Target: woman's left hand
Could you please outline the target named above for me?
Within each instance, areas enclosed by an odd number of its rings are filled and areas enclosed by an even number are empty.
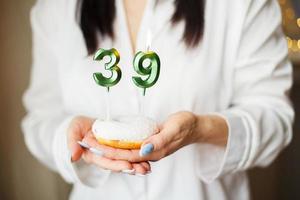
[[[126,160],[130,162],[152,161],[156,161],[161,159],[171,154],[181,148],[192,143],[197,142],[201,140],[201,129],[199,125],[202,118],[193,114],[194,113],[183,111],[170,115],[166,121],[161,125],[159,133],[149,137],[143,142],[141,150],[128,150],[116,149],[108,147],[104,147],[103,151],[105,156],[112,159],[121,160]]]

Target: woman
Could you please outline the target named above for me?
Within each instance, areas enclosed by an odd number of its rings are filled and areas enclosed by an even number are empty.
[[[249,190],[245,170],[257,166],[267,166],[290,141],[292,137],[292,124],[294,113],[287,96],[292,83],[292,70],[287,58],[287,45],[281,29],[280,9],[276,0],[246,1],[188,0],[115,0],[84,0],[79,2],[68,0],[41,0],[33,7],[31,15],[33,31],[33,69],[31,83],[24,100],[28,113],[23,122],[26,143],[33,154],[42,162],[52,169],[60,173],[63,178],[74,185],[70,199],[206,199],[249,199]],[[145,114],[161,123],[160,132],[146,140],[140,153],[136,151],[117,150],[99,145],[91,135],[90,131],[94,118],[105,118],[105,101],[103,100],[106,90],[97,86],[91,78],[99,64],[93,61],[93,54],[98,47],[108,49],[114,47],[120,52],[121,58],[120,64],[123,74],[121,82],[111,90],[112,115],[129,115],[138,113],[138,99],[140,91],[131,83],[131,78],[135,73],[132,66],[134,53],[145,48],[148,30],[152,33],[151,49],[161,57],[161,76],[156,85],[147,91]],[[77,144],[80,139],[104,154],[102,156],[83,149]]]

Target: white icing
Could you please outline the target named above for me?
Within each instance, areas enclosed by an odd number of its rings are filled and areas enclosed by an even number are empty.
[[[156,122],[151,119],[145,117],[137,116],[123,116],[115,119],[107,121],[98,119],[93,123],[92,130],[96,138],[101,138],[111,140],[115,140],[136,141],[141,141],[154,134],[158,131],[158,127]]]

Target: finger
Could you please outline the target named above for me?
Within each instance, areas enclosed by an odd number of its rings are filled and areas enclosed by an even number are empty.
[[[89,133],[90,135],[91,133],[91,131],[90,131],[93,120],[85,117],[77,117],[72,120],[68,129],[67,132],[68,141],[70,141],[70,144],[73,145],[77,144],[77,141],[81,141],[83,137]]]
[[[93,123],[94,123],[95,119],[90,118],[88,117],[81,116],[77,117],[73,120],[75,124],[77,124],[79,129],[84,132],[86,132],[90,131]]]
[[[147,171],[143,166],[142,164],[138,163],[133,163],[132,165],[135,170],[135,174],[140,174],[144,175],[148,172]]]
[[[85,137],[84,137],[82,141],[86,143],[91,147],[96,147],[94,148],[100,147],[100,145],[94,136],[93,136],[89,131]]]
[[[83,141],[89,145],[89,146],[102,152],[102,155],[108,158],[112,159],[116,159],[118,158],[111,156],[114,155],[115,148],[110,147],[103,145],[102,145],[99,143],[98,142],[94,136],[88,134],[86,137],[84,137]]]
[[[119,149],[103,145],[99,144],[97,140],[93,137],[86,137],[82,140],[92,147],[96,148],[102,151],[104,156],[111,159],[118,160],[125,160],[131,162],[140,162],[145,160],[138,155],[139,150],[133,150]]]
[[[95,148],[103,152],[103,156],[110,159],[117,160],[123,160],[128,161],[132,163],[137,163],[146,161],[151,160],[151,161],[155,161],[162,157],[160,151],[156,151],[152,153],[151,154],[151,155],[140,156],[139,152],[141,151],[139,150],[133,150],[119,149],[99,144],[98,142],[93,135],[88,135],[82,140],[90,146]]]
[[[81,156],[84,150],[83,149],[77,142],[77,141],[81,141],[82,137],[83,137],[80,132],[75,129],[69,129],[68,132],[68,144],[71,154],[71,161],[74,162],[80,159]]]
[[[71,161],[74,162],[80,159],[81,156],[84,150],[77,142],[82,140],[82,139],[87,132],[89,131],[94,120],[86,117],[80,116],[78,117],[73,118],[67,131],[67,136],[68,146],[70,150],[71,154]]]
[[[117,160],[113,160],[100,156],[98,156],[94,154],[89,151],[85,151],[83,154],[83,158],[87,163],[91,164],[91,163],[103,169],[111,170],[112,171],[116,172],[120,172],[124,170],[129,170],[133,169],[133,168],[132,164],[127,161]]]
[[[103,149],[105,156],[112,159],[125,160],[129,161],[130,162],[140,162],[145,161],[144,159],[139,156],[139,150],[133,150],[119,149],[107,147],[104,147]]]
[[[161,131],[161,132],[152,136],[151,136],[144,141],[142,145],[142,147],[139,152],[139,154],[142,158],[143,157],[147,156],[155,152],[163,151],[169,142],[169,141],[168,137],[165,136],[163,131]]]
[[[147,172],[151,171],[151,164],[150,166],[149,162],[140,162],[141,165],[145,168]]]
[[[81,158],[82,154],[84,151],[84,149],[78,144],[74,145],[76,144],[74,144],[71,151],[71,162],[75,162],[79,160]]]

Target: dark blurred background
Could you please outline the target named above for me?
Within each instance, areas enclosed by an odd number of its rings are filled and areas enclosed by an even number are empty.
[[[25,113],[21,100],[22,94],[28,85],[31,62],[31,33],[29,21],[29,11],[35,0],[0,0],[0,112],[0,200],[32,200],[41,199],[45,200],[66,199],[70,190],[70,186],[65,183],[59,176],[51,172],[35,160],[30,154],[24,145],[23,136],[20,129],[20,122]],[[252,189],[252,195],[254,200],[296,200],[300,199],[300,118],[298,117],[300,113],[300,0],[279,0],[283,14],[283,24],[287,37],[287,41],[289,46],[290,56],[294,66],[294,84],[291,95],[297,113],[294,129],[294,138],[291,144],[270,167],[263,169],[254,169],[249,172]]]

